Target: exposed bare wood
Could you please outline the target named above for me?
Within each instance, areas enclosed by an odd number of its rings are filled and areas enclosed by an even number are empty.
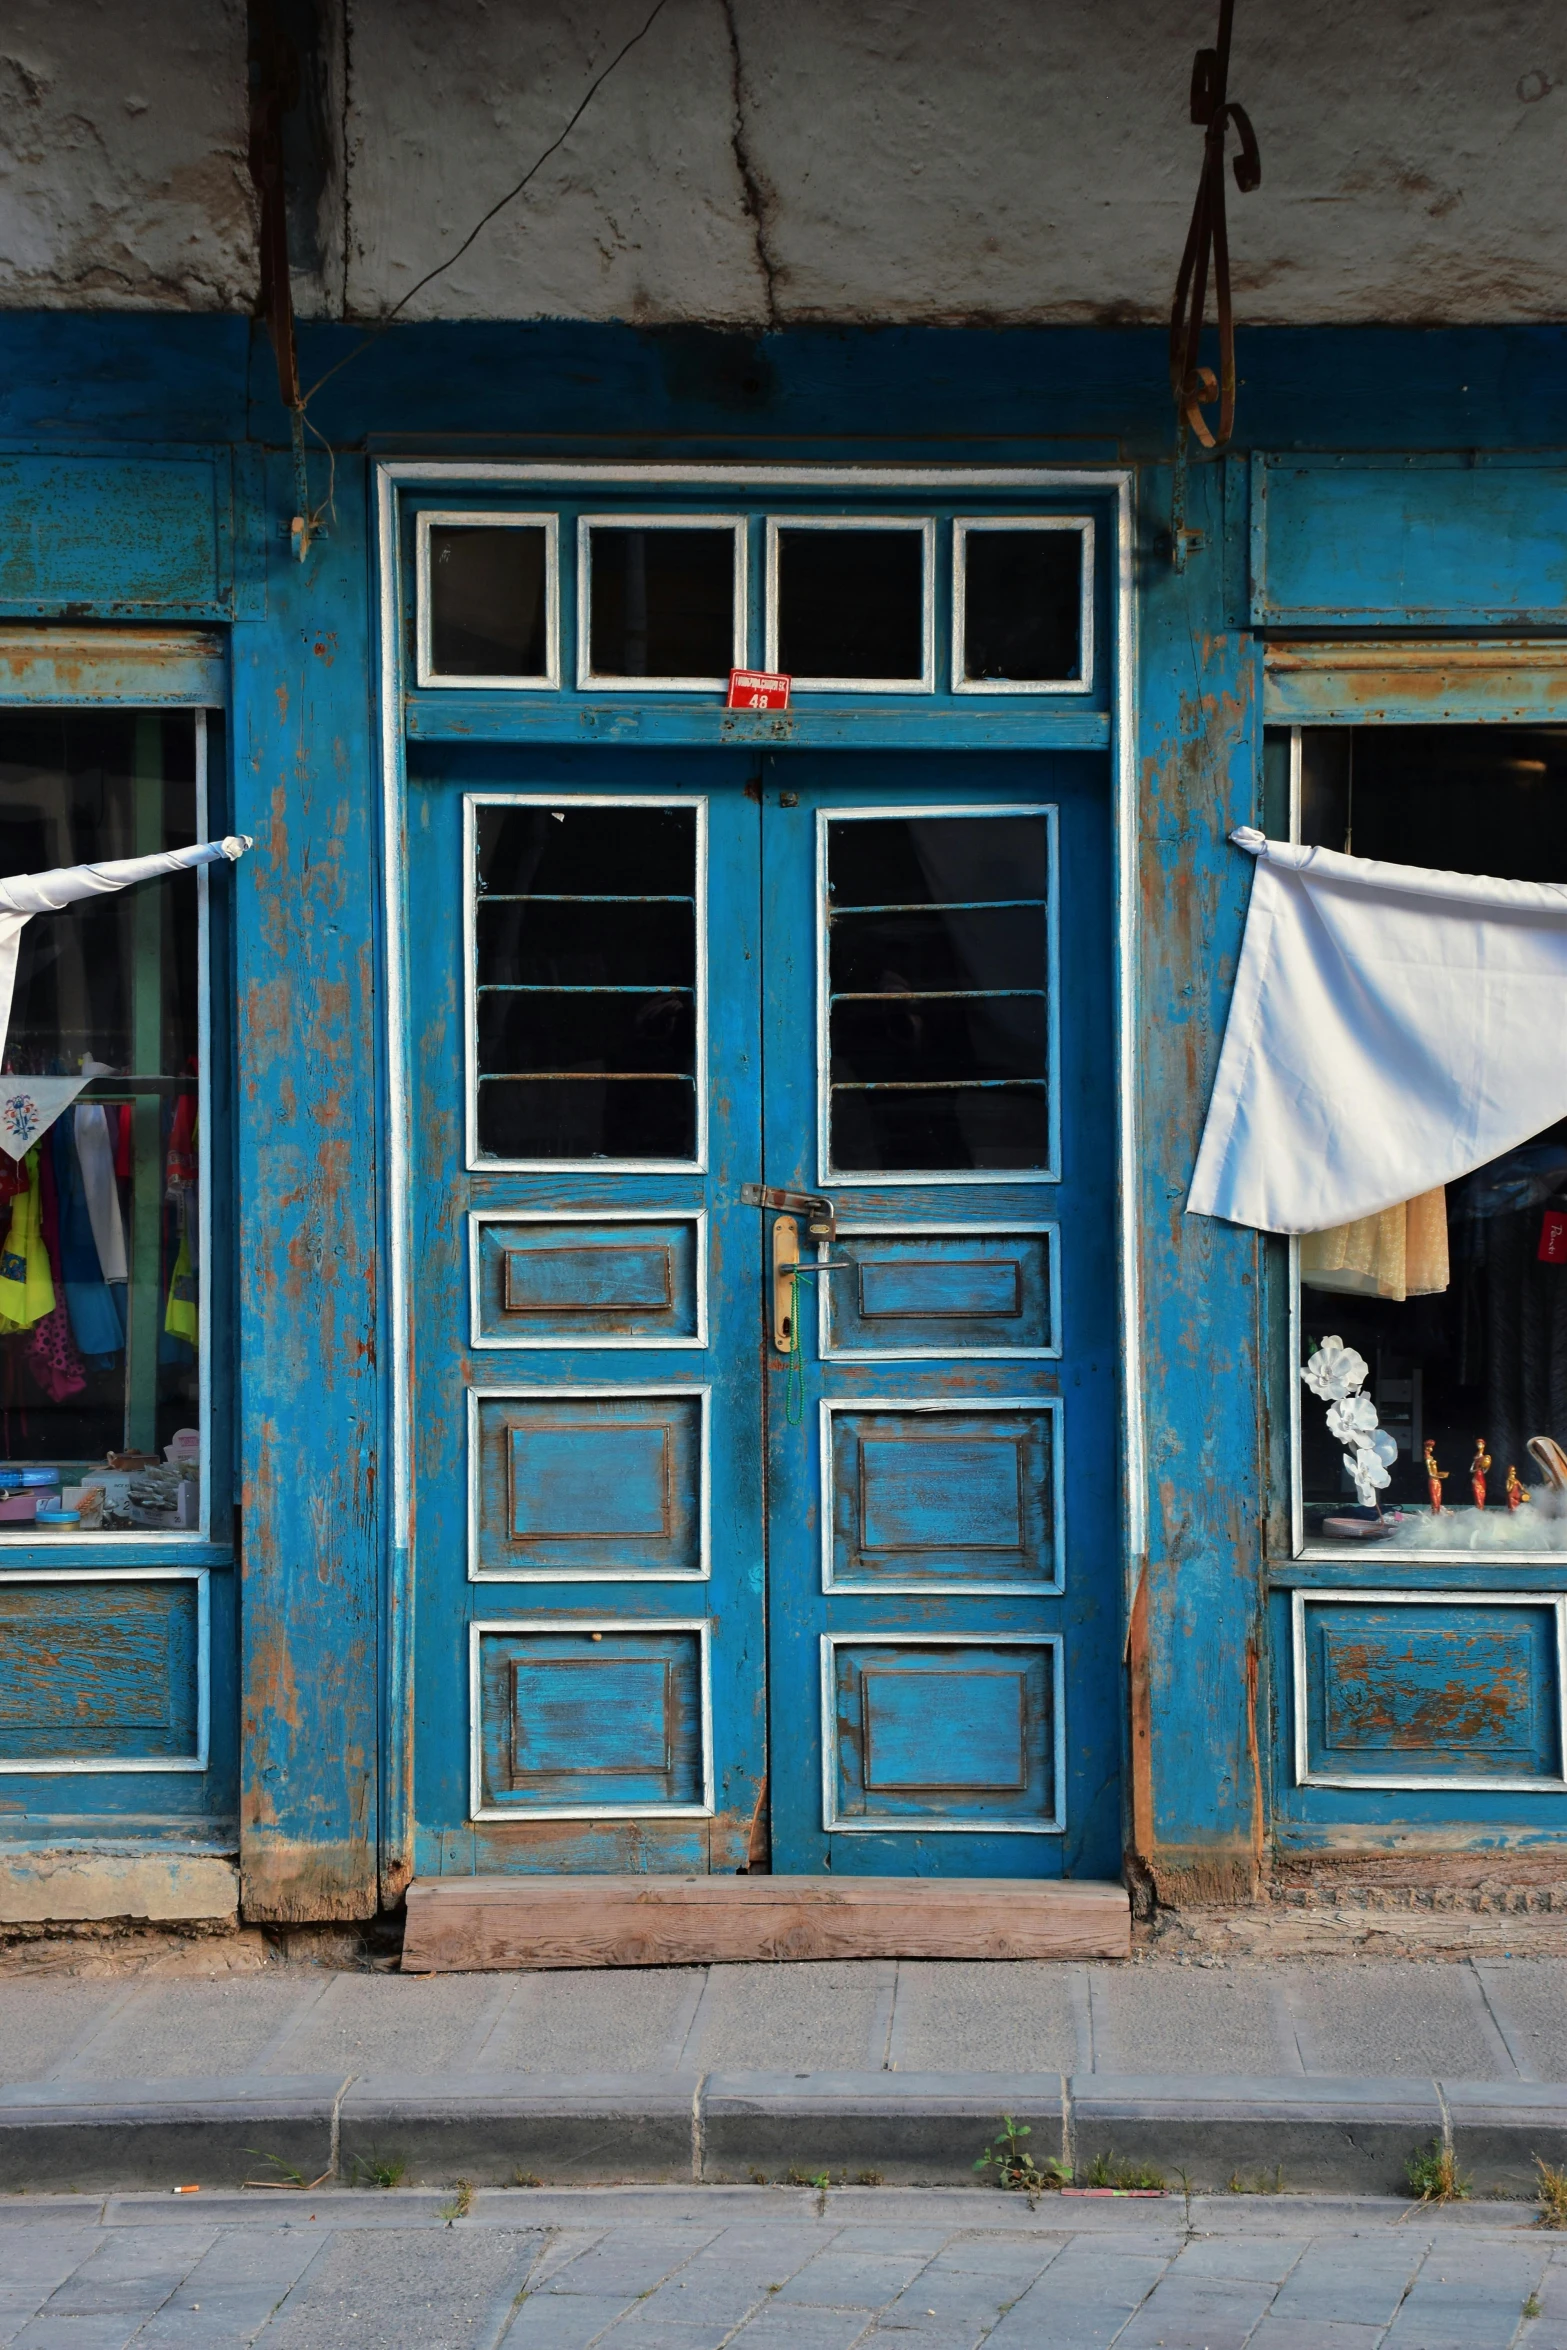
[[[409,1887],[403,1965],[410,1972],[860,1958],[1075,1959],[1127,1957],[1130,1950],[1130,1907],[1122,1885],[1095,1881],[1054,1883],[985,1879],[954,1881],[899,1878],[533,1876],[416,1881]]]

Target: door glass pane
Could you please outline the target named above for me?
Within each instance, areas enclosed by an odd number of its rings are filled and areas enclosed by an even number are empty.
[[[736,535],[733,528],[628,528],[599,525],[589,528],[591,674],[597,676],[704,681],[725,678],[735,663],[735,582]]]
[[[39,1088],[0,1117],[0,1307],[0,1534],[31,1539],[56,1511],[77,1514],[58,1530],[198,1527],[200,1491],[200,1219],[198,1185],[198,877],[193,873],[164,877],[33,919],[24,927],[3,1066],[8,1079],[36,1078]],[[10,875],[185,846],[197,837],[195,722],[191,713],[10,712],[0,715],[0,873]],[[90,1082],[63,1104],[60,1082],[86,1071]]]
[[[924,673],[925,535],[919,528],[836,528],[780,526],[777,535],[777,668],[798,679],[899,680],[917,685]]]
[[[1329,1426],[1337,1398],[1319,1365],[1320,1394],[1302,1384],[1300,1471],[1306,1545],[1366,1543],[1368,1560],[1403,1551],[1499,1552],[1567,1549],[1567,1122],[1558,1123],[1463,1180],[1299,1244],[1301,1367],[1332,1338],[1354,1355],[1341,1384],[1372,1405],[1385,1483],[1363,1504],[1348,1466],[1352,1437]],[[1373,726],[1303,730],[1300,835],[1307,844],[1405,865],[1538,881],[1567,881],[1567,730],[1476,726]]]
[[[964,586],[962,679],[966,682],[1058,682],[1076,679],[1080,673],[1084,537],[1079,529],[988,529],[969,525],[963,530]]]
[[[1050,1155],[1050,817],[1045,811],[993,817],[875,817],[828,822],[829,1154],[831,1167],[847,1171],[947,1171],[1046,1168]]]
[[[458,677],[542,677],[549,668],[547,637],[547,535],[543,526],[450,527],[431,525],[429,532],[430,658],[435,675]]]
[[[698,811],[690,806],[562,803],[557,807],[480,804],[477,810],[476,1015],[479,1152],[485,1157],[555,1160],[683,1160],[696,1156],[698,1040]]]

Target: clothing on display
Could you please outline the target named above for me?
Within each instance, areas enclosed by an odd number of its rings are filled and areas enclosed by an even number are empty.
[[[39,1154],[35,1147],[24,1162],[28,1185],[12,1199],[9,1225],[0,1256],[0,1330],[25,1331],[54,1311],[56,1303],[54,1283],[42,1229]]]
[[[1303,1286],[1317,1290],[1379,1297],[1400,1302],[1412,1297],[1445,1293],[1450,1282],[1446,1189],[1441,1185],[1420,1197],[1355,1222],[1301,1238],[1300,1275]]]
[[[1229,837],[1257,860],[1236,982],[1187,1210],[1278,1233],[1320,1234],[1418,1199],[1509,1153],[1567,1114],[1567,1026],[1560,1013],[1567,982],[1567,884],[1512,881],[1392,864],[1269,839],[1248,826]]]

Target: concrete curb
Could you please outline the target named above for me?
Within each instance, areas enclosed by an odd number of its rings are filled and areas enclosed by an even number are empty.
[[[1451,2147],[1476,2196],[1534,2193],[1537,2159],[1567,2165],[1567,2085],[1438,2080],[849,2072],[729,2074],[273,2076],[259,2073],[182,2080],[36,2083],[0,2088],[0,2193],[204,2186],[221,2191],[261,2177],[371,2185],[371,2165],[398,2166],[405,2185],[478,2185],[733,2184],[828,2177],[833,2185],[976,2187],[975,2160],[1007,2114],[1028,2126],[1034,2159],[1063,2158],[1082,2175],[1097,2158],[1152,2167],[1190,2190],[1407,2195],[1407,2159],[1435,2142]]]

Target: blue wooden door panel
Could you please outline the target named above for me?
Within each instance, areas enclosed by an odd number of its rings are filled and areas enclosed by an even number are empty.
[[[765,1772],[763,1566],[757,1365],[762,1233],[738,1189],[760,1173],[759,813],[743,755],[450,747],[411,752],[408,811],[417,1224],[415,1235],[417,1865],[424,1871],[734,1869],[749,1862]],[[671,815],[665,835],[629,825]],[[525,852],[496,829],[516,818]]]
[[[1548,1789],[1563,1780],[1560,1602],[1544,1595],[1524,1605],[1437,1594],[1419,1602],[1379,1603],[1359,1595],[1301,1595],[1296,1602],[1298,1757],[1302,1782],[1414,1787],[1450,1783]]]
[[[808,754],[771,757],[763,776],[766,1182],[830,1195],[840,1220],[796,1367],[767,1349],[772,1866],[779,1870],[1008,1875],[1113,1872],[1119,1861],[1117,1390],[1108,773],[1093,756]],[[842,819],[869,827],[839,856],[831,827]]]

